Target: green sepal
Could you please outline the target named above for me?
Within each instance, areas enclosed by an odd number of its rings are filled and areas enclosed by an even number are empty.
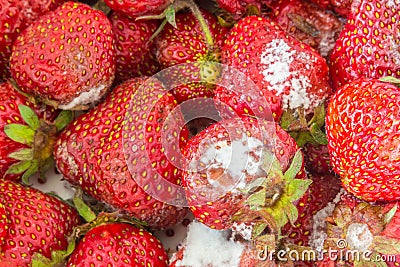
[[[257,207],[256,208],[260,206],[264,206],[265,205],[266,197],[266,190],[260,190],[252,194],[247,198],[246,203],[247,204],[253,207]]]
[[[327,145],[328,143],[328,142],[327,138],[326,133],[321,130],[320,126],[319,126],[315,123],[313,123],[310,127],[310,133],[313,138],[318,144]]]
[[[296,207],[293,203],[289,202],[287,205],[283,206],[284,213],[285,213],[287,218],[292,226],[294,226],[294,224],[296,221],[298,217],[298,211]],[[285,221],[285,223],[283,225],[287,223]]]
[[[24,148],[17,151],[13,152],[9,154],[8,155],[9,158],[15,159],[21,161],[25,161],[32,160],[33,156],[33,149],[29,148]]]
[[[12,123],[4,126],[4,131],[7,136],[12,140],[16,142],[28,145],[32,145],[34,138],[35,132],[33,129],[26,125],[16,124]]]
[[[65,128],[73,119],[74,116],[72,111],[68,110],[62,110],[55,120],[54,123],[58,132]]]
[[[396,202],[392,208],[385,214],[384,215],[384,221],[386,224],[390,222],[393,218],[396,213],[398,207],[398,203]]]
[[[20,161],[10,166],[8,170],[7,169],[6,174],[19,174],[25,171],[31,166],[32,162],[30,161]]]
[[[324,126],[325,122],[326,113],[325,110],[325,106],[323,102],[321,105],[317,106],[314,110],[314,114],[310,121],[309,120],[308,125],[316,124],[319,128],[322,128]]]
[[[292,201],[293,202],[298,200],[305,194],[312,182],[312,180],[310,179],[293,179],[287,187],[287,194],[289,197],[290,201]]]
[[[177,28],[176,20],[175,17],[176,13],[175,9],[173,5],[169,5],[164,11],[165,13],[165,18],[169,24],[170,24],[175,28]]]
[[[399,239],[383,236],[375,236],[373,240],[373,242],[372,246],[375,251],[380,253],[383,254],[393,254],[395,255],[400,254],[400,241]]]
[[[35,112],[29,107],[25,105],[20,104],[18,107],[20,114],[22,118],[28,125],[32,130],[35,130],[39,128],[40,124],[39,119]]]
[[[289,181],[293,180],[296,176],[301,170],[303,165],[303,160],[302,153],[299,149],[295,154],[288,169],[287,170],[284,174],[284,176],[285,180]],[[277,161],[279,165],[279,163],[277,160],[276,163]]]
[[[386,76],[379,79],[379,80],[383,82],[387,82],[392,84],[398,87],[400,87],[400,79],[392,76]]]
[[[87,222],[93,222],[95,219],[96,221],[97,216],[85,202],[84,202],[82,197],[83,193],[81,189],[80,188],[76,188],[76,191],[73,200],[74,205],[81,217]]]
[[[31,165],[30,166],[23,174],[21,178],[22,182],[27,185],[29,185],[29,178],[38,172],[38,165],[39,165],[37,161],[31,161]]]

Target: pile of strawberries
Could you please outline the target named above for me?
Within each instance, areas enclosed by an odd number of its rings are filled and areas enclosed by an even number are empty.
[[[192,267],[255,266],[400,266],[400,20],[400,0],[394,0],[183,0],[105,1],[25,0],[0,0],[0,245],[0,266],[179,266]],[[203,226],[222,233],[227,242],[234,243],[236,253],[226,260],[190,259],[189,239],[183,242],[178,251],[167,251],[153,232],[172,228],[191,216]],[[36,175],[44,184],[49,169],[55,168],[75,189],[75,198],[65,200],[33,188],[29,179]]]

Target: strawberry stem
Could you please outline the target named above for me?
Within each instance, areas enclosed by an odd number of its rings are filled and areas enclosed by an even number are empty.
[[[204,35],[205,40],[209,51],[213,51],[214,49],[214,42],[213,37],[209,28],[206,21],[202,15],[200,10],[193,0],[186,0],[188,6],[200,24],[202,31]]]

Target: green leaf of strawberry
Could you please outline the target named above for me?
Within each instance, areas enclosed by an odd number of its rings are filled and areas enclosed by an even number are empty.
[[[18,104],[18,108],[22,118],[28,125],[32,130],[34,130],[38,129],[40,124],[38,116],[35,113],[32,109],[25,105],[20,104],[19,106]]]
[[[32,159],[33,155],[33,150],[30,148],[24,148],[17,151],[13,152],[12,152],[7,156],[9,157],[18,160],[22,161],[26,161]]]
[[[33,129],[26,125],[24,125],[12,123],[12,124],[5,125],[4,130],[4,131],[9,138],[14,141],[17,142],[24,144],[30,145],[33,143],[35,132]]]

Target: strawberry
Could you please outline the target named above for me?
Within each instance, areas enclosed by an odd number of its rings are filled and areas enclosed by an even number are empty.
[[[28,98],[18,92],[10,82],[2,82],[0,86],[0,146],[4,148],[0,152],[0,175],[2,179],[17,180],[22,179],[26,184],[30,176],[36,173],[40,174],[43,179],[44,174],[52,164],[53,160],[52,153],[54,143],[58,133],[72,120],[72,113],[69,111],[60,112],[49,106],[31,103]]]
[[[69,182],[81,186],[84,192],[122,212],[147,222],[153,228],[167,228],[182,220],[187,212],[184,208],[171,205],[163,197],[169,197],[175,193],[168,190],[173,186],[176,190],[180,190],[181,176],[179,168],[179,147],[183,147],[188,137],[188,130],[182,127],[184,123],[178,108],[172,113],[177,104],[170,93],[164,90],[160,82],[154,79],[148,79],[143,77],[129,80],[115,88],[100,104],[88,112],[80,116],[61,133],[55,145],[54,153],[58,169]],[[178,145],[169,143],[174,135],[179,136]],[[168,183],[167,187],[163,187],[164,183]],[[164,138],[168,138],[168,142]]]
[[[340,176],[345,189],[359,198],[369,201],[383,200],[394,201],[400,199],[399,182],[400,171],[398,150],[399,146],[399,136],[400,90],[393,84],[373,79],[360,79],[349,83],[339,89],[332,97],[327,110],[326,129],[331,163],[335,172]]]
[[[135,18],[146,15],[156,15],[162,12],[172,2],[169,0],[144,0],[140,1],[120,0],[103,0],[106,4],[111,10],[123,13],[130,17]]]
[[[67,2],[55,10],[46,14],[36,21],[20,34],[14,44],[10,62],[11,73],[21,91],[34,96],[45,102],[62,109],[87,109],[89,105],[98,101],[107,91],[114,79],[115,65],[114,38],[111,29],[111,24],[104,13],[95,10],[84,4],[71,2]]]
[[[250,207],[257,210],[262,209],[273,217],[278,228],[295,219],[292,215],[297,213],[292,202],[297,201],[307,188],[309,183],[305,178],[305,173],[302,165],[303,159],[294,140],[274,122],[269,122],[245,116],[241,118],[226,119],[212,125],[198,134],[189,141],[185,149],[187,160],[183,179],[189,206],[195,217],[201,222],[212,228],[219,229],[230,229],[236,222],[237,213],[247,213],[246,209]],[[296,182],[297,186],[292,187],[292,183]]]
[[[3,180],[0,183],[0,196],[1,224],[0,253],[0,262],[11,262],[11,266],[31,266],[32,260],[40,259],[39,254],[47,258],[55,257],[57,253],[67,249],[68,242],[67,236],[71,234],[74,227],[78,225],[79,221],[78,213],[68,205],[59,199],[32,188],[26,187],[11,181]]]
[[[238,94],[220,86],[215,89],[215,99],[230,106],[238,114],[247,114],[254,115],[255,110],[250,108],[244,100],[252,102],[255,107],[263,106],[262,98],[266,99],[277,122],[284,111],[302,109],[308,115],[330,95],[331,90],[328,80],[328,68],[324,59],[313,49],[307,45],[300,42],[293,37],[286,34],[284,30],[276,23],[268,19],[255,16],[249,16],[239,21],[231,30],[222,49],[222,62],[242,72],[252,80],[259,89],[255,89],[262,97],[245,93],[253,88],[244,88],[244,93]]]
[[[377,266],[377,261],[381,262],[379,266],[397,266],[400,262],[400,240],[398,236],[391,236],[386,229],[391,228],[399,229],[399,225],[393,225],[392,220],[399,215],[398,204],[374,204],[352,199],[344,195],[342,200],[337,204],[331,216],[326,220],[326,237],[324,243],[324,248],[338,251],[334,258],[328,255],[318,266],[334,266],[335,261],[342,266]],[[359,254],[352,257],[348,257],[350,250]],[[388,260],[387,265],[383,265],[386,258]]]
[[[139,21],[133,20],[121,13],[114,12],[109,15],[109,17],[115,37],[116,69],[116,76],[115,78],[118,83],[134,77],[145,75],[146,76],[150,76],[156,73],[159,69],[157,59],[156,61],[154,42],[149,39],[153,35],[157,28],[159,23],[153,20]]]
[[[320,144],[316,145],[309,143],[307,143],[303,148],[306,166],[306,170],[312,173],[319,174],[332,174],[333,172],[332,166],[330,162],[330,158],[329,151],[327,145],[324,145]]]
[[[360,1],[346,0],[310,0],[310,2],[312,2],[316,4],[325,9],[329,9],[346,18],[347,18],[355,7],[354,8],[353,3],[354,1],[355,5]]]
[[[160,63],[162,69],[178,65],[178,66],[169,70],[167,69],[163,75],[174,82],[178,80],[175,76],[179,75],[179,79],[182,83],[174,86],[172,92],[178,101],[180,103],[192,98],[199,97],[212,97],[212,86],[208,84],[200,83],[199,76],[202,68],[210,68],[204,65],[208,62],[219,62],[219,51],[228,30],[226,27],[222,27],[214,16],[205,10],[201,10],[201,15],[205,21],[205,25],[197,18],[197,14],[192,12],[187,13],[178,13],[175,18],[176,26],[169,24],[166,25],[161,33],[156,37],[156,48],[157,58]],[[193,63],[180,66],[178,64]]]
[[[324,224],[325,219],[332,211],[335,205],[339,200],[341,186],[338,178],[331,175],[311,175],[310,173],[309,178],[313,181],[307,192],[299,201],[296,205],[299,212],[299,216],[297,220],[294,224],[287,224],[282,230],[282,232],[285,237],[284,241],[287,247],[294,245],[293,251],[298,246],[308,246],[311,250],[311,246],[318,242],[321,236],[321,231],[325,231]],[[295,266],[313,266],[311,261],[303,258],[298,258]]]
[[[399,23],[400,19],[399,0],[389,1],[355,1],[353,10],[349,16],[348,20],[338,38],[334,49],[331,55],[330,66],[330,71],[333,87],[337,88],[345,84],[362,77],[371,78],[380,78],[384,76],[389,76],[400,77],[400,52],[398,48],[398,43],[400,27]]]
[[[294,0],[286,1],[281,0],[277,1],[273,1],[269,6],[273,11],[271,13],[271,18],[275,21],[287,32],[295,37],[302,42],[308,44],[319,52],[324,58],[328,59],[335,44],[335,42],[341,31],[343,24],[339,19],[339,18],[330,12],[319,7],[309,2],[302,0]]]
[[[40,0],[24,0],[18,1],[14,0],[0,1],[0,82],[10,77],[9,68],[9,61],[11,54],[13,43],[17,37],[25,28],[31,24],[38,18],[47,12],[56,8],[66,0],[48,0],[44,1]]]
[[[91,266],[155,266],[159,267],[168,266],[168,257],[160,241],[149,232],[143,229],[127,223],[117,222],[111,222],[98,225],[90,229],[78,243],[74,251],[70,256],[67,263],[66,267]]]

